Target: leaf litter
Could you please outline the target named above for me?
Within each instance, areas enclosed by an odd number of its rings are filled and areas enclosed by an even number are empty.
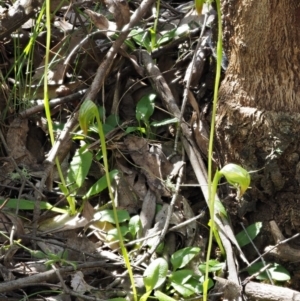
[[[86,194],[104,174],[101,165],[101,150],[91,127],[85,142],[89,156],[78,159],[78,150],[83,146],[81,132],[72,131],[73,141],[64,153],[68,155],[63,171],[65,175],[72,170],[72,176],[69,181],[71,195],[76,199],[78,213],[72,216],[68,213],[67,202],[58,185],[58,177],[49,175],[45,188],[40,187],[42,179],[47,172],[46,158],[51,148],[48,138],[47,122],[42,111],[34,112],[31,116],[29,110],[40,104],[39,99],[43,99],[43,77],[45,72],[44,45],[45,31],[40,31],[34,50],[35,54],[31,70],[19,78],[7,68],[2,69],[2,74],[9,79],[9,88],[14,90],[15,100],[23,103],[19,106],[9,105],[5,119],[9,129],[3,132],[7,147],[7,156],[3,156],[1,166],[7,176],[1,178],[1,195],[21,200],[35,200],[37,193],[28,182],[43,194],[41,200],[67,211],[63,215],[49,209],[41,211],[40,216],[34,216],[32,210],[6,209],[2,211],[4,230],[9,238],[14,225],[14,239],[20,239],[21,243],[11,259],[10,268],[15,272],[22,255],[26,257],[26,264],[32,268],[38,263],[43,269],[38,269],[38,273],[45,273],[53,264],[59,269],[76,265],[77,271],[71,272],[71,280],[64,279],[74,293],[95,296],[95,288],[102,291],[101,296],[106,299],[119,296],[122,290],[129,291],[124,280],[115,292],[104,289],[122,272],[122,259],[119,254],[114,221],[104,220],[104,211],[112,208],[105,187],[94,195]],[[181,58],[192,45],[191,33],[198,25],[187,26],[180,36],[173,33],[169,38],[159,39],[159,32],[156,39],[161,45],[145,45],[143,39],[150,37],[149,24],[141,19],[139,25],[145,37],[132,36],[119,50],[105,78],[105,85],[98,94],[96,102],[101,111],[110,157],[111,170],[119,170],[114,177],[113,186],[117,208],[129,213],[128,219],[121,222],[125,242],[129,243],[128,250],[133,250],[133,261],[144,253],[163,228],[179,170],[186,165],[179,153],[168,160],[173,151],[173,138],[178,122],[166,108],[159,97],[155,97],[153,110],[144,118],[136,119],[137,111],[144,109],[145,103],[138,104],[141,99],[150,93],[157,93],[145,77],[139,54],[139,47],[152,47],[153,52],[166,47],[166,53],[157,57],[157,63],[163,71],[179,102],[183,87],[181,75],[175,75],[188,65],[189,58]],[[52,36],[48,71],[48,85],[50,102],[57,98],[57,105],[51,108],[51,115],[57,140],[69,117],[79,105],[82,97],[65,102],[59,100],[89,87],[98,68],[119,32],[130,20],[130,10],[138,9],[133,3],[131,7],[124,1],[105,1],[105,5],[91,2],[61,8],[52,20]],[[205,205],[198,188],[182,188],[171,217],[170,226],[178,224],[195,216],[195,212]],[[198,236],[197,223],[194,221],[167,235],[168,249],[173,250],[186,246],[191,246]],[[163,20],[159,21],[159,30],[163,34],[176,28],[180,21],[181,12],[174,7],[171,12],[167,9],[160,10]],[[81,264],[105,259],[109,267],[104,271],[97,263],[94,268],[81,270]],[[33,255],[27,251],[34,247],[44,255],[36,262]],[[193,175],[184,174],[184,183],[196,183]],[[7,245],[8,250],[14,246],[13,240],[3,239],[3,246]],[[32,219],[37,219],[35,237],[32,231]],[[109,112],[120,119],[110,124]],[[36,23],[32,22],[22,31],[30,32]],[[22,114],[23,110],[29,113],[25,118],[16,117],[16,113]],[[166,15],[174,15],[174,24],[167,21]],[[143,277],[138,268],[134,273],[135,277]],[[23,174],[19,178],[11,176],[21,170]],[[24,48],[29,43],[30,35],[22,43]],[[66,155],[58,149],[59,158],[63,159]],[[129,219],[135,216],[135,222],[129,227]],[[47,283],[58,283],[52,280],[47,278]],[[7,45],[13,42],[8,35]],[[185,115],[188,121],[191,111]],[[150,125],[156,123],[161,125],[156,127]],[[78,165],[87,166],[80,170]],[[14,38],[20,38],[20,32]],[[62,282],[59,286],[64,291]],[[181,39],[180,44],[175,39]]]
[[[57,3],[57,9],[51,21],[51,35],[50,64],[45,69],[45,48],[46,30],[43,19],[38,26],[36,17],[40,7],[38,2],[26,3],[36,14],[22,14],[23,25],[13,31],[1,28],[4,39],[2,63],[0,73],[3,80],[0,101],[2,123],[1,136],[1,149],[0,201],[3,205],[0,214],[1,242],[3,259],[0,271],[4,281],[0,286],[0,291],[7,296],[21,299],[30,294],[56,299],[58,291],[64,300],[70,300],[70,296],[84,301],[86,296],[101,299],[126,298],[131,300],[130,287],[120,250],[103,166],[101,147],[97,134],[97,124],[91,124],[86,137],[78,128],[78,110],[83,100],[89,97],[96,103],[102,119],[113,180],[112,185],[119,214],[121,229],[134,269],[134,276],[140,297],[146,293],[142,279],[145,269],[161,254],[170,262],[171,255],[182,248],[195,247],[198,255],[187,265],[199,277],[198,265],[204,261],[207,232],[207,216],[198,223],[201,211],[207,207],[193,169],[193,163],[182,155],[188,149],[181,138],[174,154],[175,134],[181,126],[185,127],[193,144],[194,151],[206,159],[208,138],[209,108],[212,95],[215,63],[211,46],[213,42],[214,10],[210,12],[200,47],[196,55],[196,64],[192,64],[192,56],[205,16],[196,14],[194,9],[188,6],[162,3],[155,33],[155,14],[143,7],[150,7],[151,1],[133,2],[107,0],[103,1],[82,1]],[[48,89],[56,143],[53,147],[49,141],[48,124],[43,109],[44,77],[46,69],[48,73]],[[63,195],[54,162],[56,155],[62,163],[62,173],[67,179],[69,195]],[[170,229],[164,237],[164,247],[149,258],[144,254],[158,242],[167,220]],[[191,75],[188,103],[180,122],[179,109],[189,71]],[[146,48],[159,72],[154,75],[149,70],[143,52]],[[76,214],[71,215],[68,207],[67,196],[76,201]],[[197,297],[202,294],[176,284],[184,292]],[[12,54],[16,40],[20,43],[18,61]],[[33,35],[36,39],[30,56],[25,56],[28,50]],[[3,12],[4,24],[10,24],[9,15]],[[182,176],[180,189],[176,191],[176,180]],[[135,23],[135,28],[125,28],[129,22]],[[170,211],[170,201],[175,196],[174,205]],[[6,204],[6,198],[19,201]],[[163,292],[155,291],[154,296],[163,296]],[[43,295],[44,285],[49,291]],[[126,41],[116,45],[120,38]],[[5,12],[4,0],[0,5]],[[149,104],[149,95],[154,95]],[[24,277],[21,284],[18,277]],[[41,209],[33,211],[33,206]]]

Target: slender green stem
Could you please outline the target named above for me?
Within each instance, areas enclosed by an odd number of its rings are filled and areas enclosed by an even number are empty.
[[[214,89],[214,93],[212,114],[210,135],[208,157],[208,184],[210,219],[211,217],[210,233],[208,247],[207,252],[206,267],[204,287],[203,300],[206,301],[207,299],[208,275],[210,255],[211,255],[213,234],[215,226],[214,219],[214,211],[216,190],[218,183],[219,177],[217,172],[215,176],[213,186],[212,183],[212,161],[213,145],[215,128],[216,108],[217,110],[218,94],[221,72],[222,50],[222,30],[220,0],[216,0],[217,11],[218,19],[218,30],[217,53],[217,62],[215,84]]]
[[[49,102],[48,85],[48,80],[49,62],[49,58],[51,43],[51,23],[50,0],[46,0],[46,25],[47,29],[46,44],[45,62],[44,81],[44,99],[45,111],[48,124],[48,129],[51,142],[52,146],[54,143],[54,138],[53,127],[51,117]]]
[[[156,16],[154,21],[153,32],[151,35],[151,44],[152,50],[155,49],[157,40],[157,28],[159,15],[160,7],[160,0],[157,0],[156,11]]]
[[[54,137],[54,133],[52,121],[51,116],[49,101],[48,84],[49,59],[51,43],[51,17],[50,4],[50,0],[46,0],[46,26],[47,30],[46,45],[45,63],[44,80],[44,100],[45,112],[48,125],[48,130],[52,146],[55,142]],[[70,196],[61,168],[60,163],[57,157],[56,157],[55,161],[59,176],[63,187],[63,191],[68,201],[70,207],[70,211],[71,215],[75,215],[76,211],[74,199]]]
[[[98,112],[97,111],[96,117],[98,125],[98,130],[100,138],[102,152],[103,156],[104,168],[106,176],[107,184],[110,198],[112,202],[114,217],[118,234],[119,238],[119,243],[126,267],[127,268],[131,283],[134,301],[137,301],[137,293],[135,285],[134,280],[133,274],[129,259],[128,253],[124,243],[118,219],[116,206],[111,184],[109,173],[109,167],[107,157],[107,153],[105,137],[101,120]]]

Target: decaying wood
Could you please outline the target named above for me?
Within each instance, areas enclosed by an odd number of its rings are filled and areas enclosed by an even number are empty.
[[[300,301],[300,294],[298,291],[292,290],[288,288],[276,286],[271,285],[267,284],[252,282],[250,282],[245,285],[244,291],[249,301]]]

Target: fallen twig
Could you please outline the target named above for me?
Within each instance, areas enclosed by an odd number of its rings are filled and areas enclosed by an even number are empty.
[[[52,108],[58,105],[65,103],[74,101],[80,99],[86,93],[87,89],[84,89],[82,90],[67,96],[53,99],[49,101],[49,105],[51,109]],[[36,113],[44,111],[45,107],[44,103],[42,101],[42,103],[30,108],[25,110],[20,113],[19,114],[21,118],[26,118]]]
[[[273,237],[276,244],[275,246],[269,246],[265,248],[265,252],[275,256],[281,260],[291,262],[296,262],[300,261],[300,254],[299,249],[297,249],[293,248],[286,244],[286,242],[300,235],[299,233],[298,233],[291,238],[287,239],[285,239],[285,238],[277,225],[275,221],[270,221],[270,226]]]
[[[24,278],[19,278],[15,280],[0,283],[0,293],[11,291],[17,289],[19,289],[30,286],[37,283],[45,282],[45,281],[54,283],[58,281],[57,271],[64,277],[66,274],[74,271],[74,267],[68,266],[70,267],[65,267],[55,270],[51,270]],[[104,261],[96,261],[77,265],[77,270],[86,269],[97,269],[97,267],[102,268],[108,265],[112,265]]]
[[[294,290],[292,290],[288,288],[283,287],[275,286],[268,284],[252,282],[250,282],[244,287],[244,292],[248,298],[249,301],[300,301],[300,293]]]

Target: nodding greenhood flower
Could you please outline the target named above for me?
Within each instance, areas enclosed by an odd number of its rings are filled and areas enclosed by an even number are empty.
[[[243,168],[235,164],[231,163],[223,167],[219,172],[221,175],[225,177],[229,184],[233,185],[238,191],[238,195],[237,196],[239,200],[248,188],[250,184],[251,179],[249,173]]]
[[[80,108],[79,115],[79,124],[81,128],[85,135],[86,135],[88,131],[89,123],[95,119],[95,117],[99,117],[99,113],[97,109],[97,107],[93,101],[89,100],[85,100],[81,106]]]

